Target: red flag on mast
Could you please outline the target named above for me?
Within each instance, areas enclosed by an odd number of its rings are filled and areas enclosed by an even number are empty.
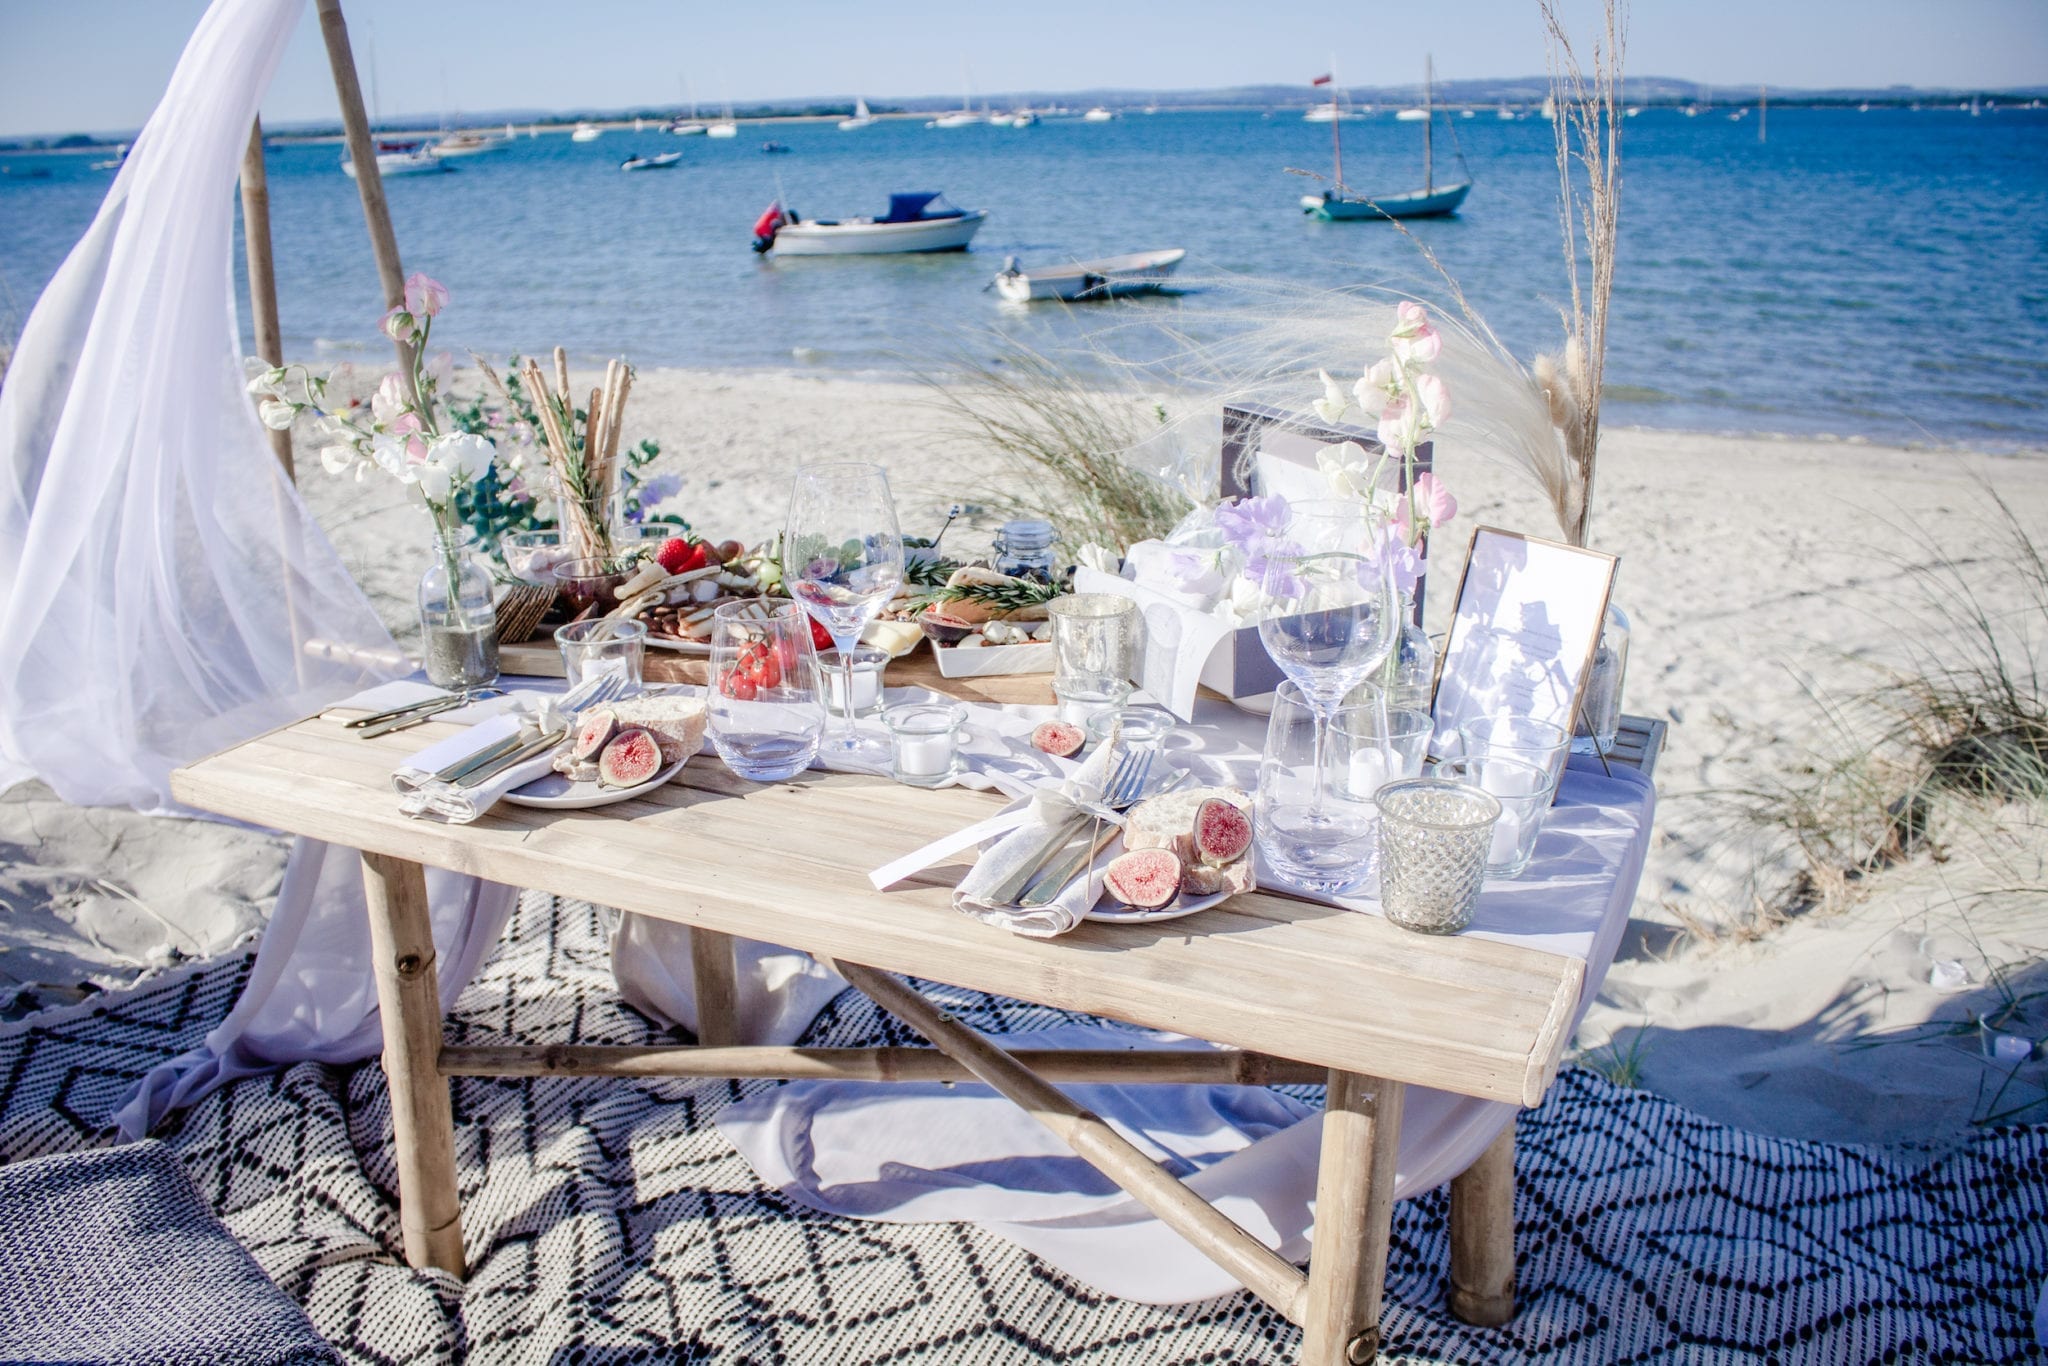
[[[1312,86],[1321,86],[1329,84],[1332,79],[1332,75],[1327,73],[1314,78],[1311,82]]]

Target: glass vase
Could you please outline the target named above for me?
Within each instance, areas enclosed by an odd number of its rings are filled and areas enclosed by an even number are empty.
[[[1400,633],[1395,649],[1371,679],[1347,696],[1347,705],[1370,700],[1369,688],[1385,691],[1389,709],[1417,711],[1426,714],[1431,713],[1437,661],[1437,646],[1417,620],[1412,593],[1400,593]]]
[[[1625,677],[1631,632],[1629,618],[1622,609],[1610,602],[1603,622],[1602,631],[1586,681],[1572,747],[1575,752],[1607,754],[1614,748],[1623,708]]]
[[[493,684],[499,676],[499,650],[492,575],[482,558],[464,548],[461,527],[437,521],[434,526],[433,554],[419,583],[417,596],[426,676],[433,685],[452,690],[472,690]]]

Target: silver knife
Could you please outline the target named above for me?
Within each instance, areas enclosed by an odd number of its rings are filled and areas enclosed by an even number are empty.
[[[465,789],[477,787],[502,772],[539,756],[559,744],[567,735],[567,730],[559,730],[544,735],[517,750],[493,760],[467,773],[450,785],[456,788]]]
[[[470,699],[458,696],[442,700],[416,708],[404,714],[363,727],[358,732],[360,738],[372,738],[420,724],[438,714],[467,705]]]

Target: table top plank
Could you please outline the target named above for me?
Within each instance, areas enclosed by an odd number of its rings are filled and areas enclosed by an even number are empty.
[[[1380,918],[1270,894],[1248,895],[1184,920],[1136,926],[1088,924],[1054,941],[1028,939],[974,921],[951,909],[950,894],[965,861],[876,892],[867,870],[998,809],[1000,798],[961,790],[921,791],[869,777],[811,773],[781,784],[746,784],[709,757],[692,760],[676,781],[646,798],[582,813],[504,807],[469,827],[401,817],[388,778],[394,762],[455,729],[435,724],[365,742],[329,718],[289,726],[179,770],[172,779],[177,799],[206,810],[341,844],[901,972],[1334,1067],[1521,1104],[1536,1104],[1557,1068],[1585,969],[1579,960],[1472,937],[1431,938],[1403,932]]]

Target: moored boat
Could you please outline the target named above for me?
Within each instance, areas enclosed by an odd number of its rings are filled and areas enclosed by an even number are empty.
[[[1107,122],[1115,119],[1119,116],[1113,111],[1103,106],[1096,106],[1089,109],[1083,116],[1085,122]]]
[[[430,145],[418,142],[378,142],[376,162],[380,177],[441,173],[454,169],[433,154]],[[352,179],[356,178],[355,162],[345,156],[341,164],[342,170]]]
[[[1448,215],[1457,212],[1472,187],[1469,173],[1459,182],[1441,187],[1435,186],[1432,142],[1434,122],[1433,72],[1426,61],[1423,116],[1424,188],[1390,195],[1356,195],[1345,189],[1341,160],[1341,135],[1333,120],[1333,174],[1331,187],[1319,195],[1303,196],[1300,201],[1303,211],[1323,221],[1349,221],[1416,218]],[[1337,100],[1333,91],[1330,108],[1335,109]]]
[[[929,253],[964,250],[987,217],[987,210],[954,208],[937,192],[892,193],[888,213],[882,217],[806,220],[774,203],[755,225],[753,249],[760,254],[773,250],[783,255],[857,255]]]
[[[438,158],[457,158],[478,155],[500,149],[507,145],[507,138],[469,133],[456,133],[439,139],[429,147],[430,154]]]
[[[870,127],[874,121],[864,98],[857,98],[853,116],[839,121],[837,126],[842,131],[854,131]]]
[[[573,142],[582,143],[593,141],[602,135],[603,129],[592,123],[584,122],[578,124],[572,133],[571,137]]]
[[[994,279],[996,289],[1004,299],[1019,303],[1037,300],[1092,301],[1160,291],[1186,255],[1186,249],[1167,249],[1026,270],[1018,266],[1014,256],[1006,259],[1003,271]]]
[[[627,172],[671,168],[679,163],[683,154],[679,150],[650,156],[635,155],[621,162],[620,169]]]

